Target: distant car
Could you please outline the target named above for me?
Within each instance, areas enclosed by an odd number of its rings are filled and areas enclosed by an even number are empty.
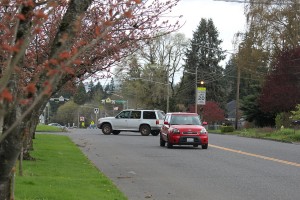
[[[51,126],[55,126],[64,130],[66,129],[66,126],[64,126],[58,123],[50,123],[47,125]]]
[[[200,118],[198,114],[194,113],[183,113],[177,112],[179,113],[167,113],[165,117],[163,125],[160,132],[160,146],[165,146],[166,143],[168,148],[172,148],[174,144],[175,145],[191,145],[194,147],[202,146],[202,149],[208,149],[208,133],[206,129],[202,126]]]
[[[97,127],[102,130],[102,134],[108,135],[112,134],[117,135],[122,131],[136,132],[140,132],[142,136],[147,136],[150,134],[154,136],[158,135],[162,126],[165,113],[160,110],[139,110],[129,109],[122,111],[114,117],[110,117],[100,118],[98,121]]]

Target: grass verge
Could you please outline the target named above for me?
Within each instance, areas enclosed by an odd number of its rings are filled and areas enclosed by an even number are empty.
[[[36,132],[63,132],[67,131],[60,128],[55,126],[51,126],[42,124],[38,124],[36,128]]]
[[[282,129],[264,128],[255,128],[251,129],[248,129],[236,130],[232,132],[225,133],[221,133],[221,131],[219,130],[214,130],[208,131],[214,133],[232,135],[236,135],[246,137],[275,140],[276,141],[298,143],[300,142],[300,130],[291,129],[287,128]]]
[[[72,142],[67,136],[63,136],[47,134],[37,134],[34,143],[34,151],[30,154],[37,159],[34,161],[24,161],[23,166],[23,176],[16,176],[15,192],[16,200],[87,200],[85,199],[94,200],[127,200],[127,197],[104,175],[98,170]]]

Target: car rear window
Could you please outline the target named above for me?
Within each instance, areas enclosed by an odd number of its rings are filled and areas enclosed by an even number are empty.
[[[156,115],[154,111],[144,111],[143,114],[143,118],[146,119],[156,119]]]
[[[162,111],[159,111],[157,112],[158,116],[159,119],[164,119],[165,117],[165,113]]]

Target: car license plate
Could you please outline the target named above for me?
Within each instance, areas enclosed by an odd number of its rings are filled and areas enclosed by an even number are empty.
[[[194,142],[194,138],[187,138],[187,142]]]

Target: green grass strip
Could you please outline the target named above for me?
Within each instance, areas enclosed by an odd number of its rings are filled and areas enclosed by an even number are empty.
[[[38,126],[37,124],[36,131],[37,132],[61,132],[66,131],[61,129],[61,128],[54,126],[52,126],[40,124]]]
[[[33,161],[24,161],[23,166],[23,176],[16,175],[15,194],[16,200],[94,200],[126,200],[127,198],[112,182],[95,167],[67,136],[45,134],[37,134],[34,140],[34,151],[30,154],[37,160]]]

